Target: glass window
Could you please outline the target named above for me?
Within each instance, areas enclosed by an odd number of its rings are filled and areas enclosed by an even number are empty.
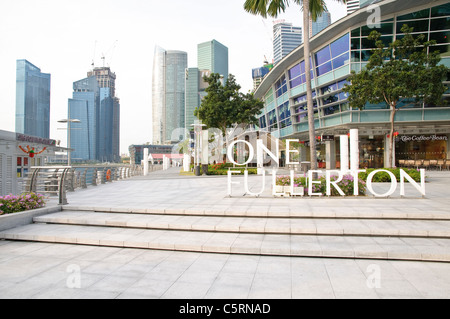
[[[324,95],[332,92],[337,90],[338,88],[337,84],[335,83],[332,84],[327,86],[326,86],[321,89],[322,95]]]
[[[407,27],[413,28],[413,31],[414,33],[419,32],[425,32],[429,30],[429,21],[428,19],[426,20],[411,21],[405,22],[401,22],[397,23],[397,33],[402,33],[401,30],[402,28],[405,24],[409,26]]]
[[[317,68],[317,76],[320,76],[325,74],[331,71],[332,71],[332,63],[330,62],[328,62],[322,65]]]
[[[430,14],[430,9],[427,9],[412,13],[397,17],[397,19],[398,21],[411,20],[427,18],[429,18]]]
[[[22,166],[22,157],[17,157],[17,165],[18,167]]]
[[[430,48],[430,52],[434,52],[438,51],[440,53],[441,57],[446,57],[450,56],[450,45],[440,45],[438,46],[434,46]]]
[[[268,113],[268,117],[269,125],[272,126],[272,125],[277,123],[276,113],[275,110],[273,110]]]
[[[436,19],[432,19],[431,22],[431,31],[435,31],[448,30],[450,29],[450,17],[448,18]]]
[[[331,60],[331,55],[329,46],[328,46],[323,49],[319,51],[315,54],[316,61],[316,65],[321,65]]]
[[[330,47],[332,56],[334,58],[339,56],[344,53],[349,51],[349,36],[347,33],[346,35],[342,37],[336,41],[332,43],[331,43]]]
[[[339,90],[343,88],[346,84],[351,84],[346,80],[344,80],[337,83],[337,85]]]
[[[335,105],[335,106],[328,107],[323,109],[324,116],[331,115],[337,113],[339,113],[339,105]]]
[[[360,38],[356,38],[351,40],[351,48],[352,50],[356,50],[361,48],[360,42]]]
[[[302,77],[298,77],[295,79],[290,81],[290,87],[291,89],[296,87],[304,83],[306,81],[302,81]]]
[[[356,28],[358,29],[353,29],[351,33],[351,36],[354,37],[359,37],[361,35],[360,28]]]
[[[354,62],[360,62],[361,60],[361,52],[359,51],[352,51],[351,54],[351,61]]]
[[[349,63],[349,54],[348,52],[333,60],[333,69],[336,69],[341,67]]]
[[[439,44],[445,44],[449,43],[450,32],[436,32],[430,34],[430,40],[434,40]]]
[[[259,119],[260,124],[260,128],[265,128],[267,127],[266,118],[267,117],[263,116]]]
[[[371,50],[364,50],[362,51],[361,52],[361,61],[365,62],[369,61],[371,54]]]
[[[339,96],[337,95],[333,95],[331,96],[330,96],[325,99],[323,99],[323,105],[326,105],[339,101]]]
[[[301,74],[301,71],[300,64],[299,64],[295,66],[288,71],[289,75],[289,79],[291,79],[291,80],[297,77]]]
[[[369,36],[372,32],[373,31],[377,31],[383,35],[389,35],[393,34],[393,27],[394,27],[393,23],[382,23],[380,26],[380,28],[372,28],[368,26],[363,26],[362,29],[362,33],[361,31],[362,36]]]
[[[450,14],[450,3],[449,3],[442,5],[431,9],[431,13],[432,17],[449,16]]]

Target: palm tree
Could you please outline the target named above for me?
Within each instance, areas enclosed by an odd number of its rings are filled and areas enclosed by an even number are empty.
[[[313,104],[311,80],[310,68],[310,54],[311,56],[309,39],[310,29],[310,16],[314,22],[321,16],[323,12],[327,10],[325,0],[292,0],[292,2],[301,6],[303,13],[304,45],[304,49],[307,97],[308,122],[309,128],[310,150],[310,155],[311,169],[313,170],[317,169],[316,139],[315,132],[315,124]],[[290,4],[291,0],[245,0],[244,9],[248,12],[257,15],[261,15],[264,19],[268,16],[276,18],[280,13],[285,11]],[[345,4],[347,0],[334,0]]]

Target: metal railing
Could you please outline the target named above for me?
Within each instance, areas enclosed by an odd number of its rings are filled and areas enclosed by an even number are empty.
[[[117,165],[101,166],[97,165],[95,166],[47,166],[31,167],[25,182],[25,191],[30,192],[39,193],[51,197],[58,197],[58,205],[64,205],[68,204],[66,196],[67,192],[72,192],[78,189],[85,189],[89,186],[96,186],[133,177],[143,175],[142,167],[137,165]]]

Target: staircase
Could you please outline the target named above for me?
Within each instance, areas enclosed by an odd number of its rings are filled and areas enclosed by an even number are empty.
[[[62,211],[33,218],[35,223],[0,232],[0,238],[10,240],[121,247],[217,253],[312,257],[376,259],[450,262],[450,216],[443,214],[424,213],[413,215],[388,213],[376,218],[370,212],[355,214],[318,212],[312,213],[282,213],[225,211],[201,210],[162,210],[144,209],[140,210],[100,209],[91,210],[82,207],[64,206]]]

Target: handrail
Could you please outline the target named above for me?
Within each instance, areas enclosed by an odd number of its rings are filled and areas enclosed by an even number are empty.
[[[108,165],[82,166],[32,166],[26,179],[25,192],[32,192],[44,194],[50,196],[58,196],[58,201],[59,205],[64,205],[68,204],[66,196],[67,192],[72,192],[78,189],[85,189],[89,186],[95,186],[141,175],[143,174],[142,167],[135,165]]]

